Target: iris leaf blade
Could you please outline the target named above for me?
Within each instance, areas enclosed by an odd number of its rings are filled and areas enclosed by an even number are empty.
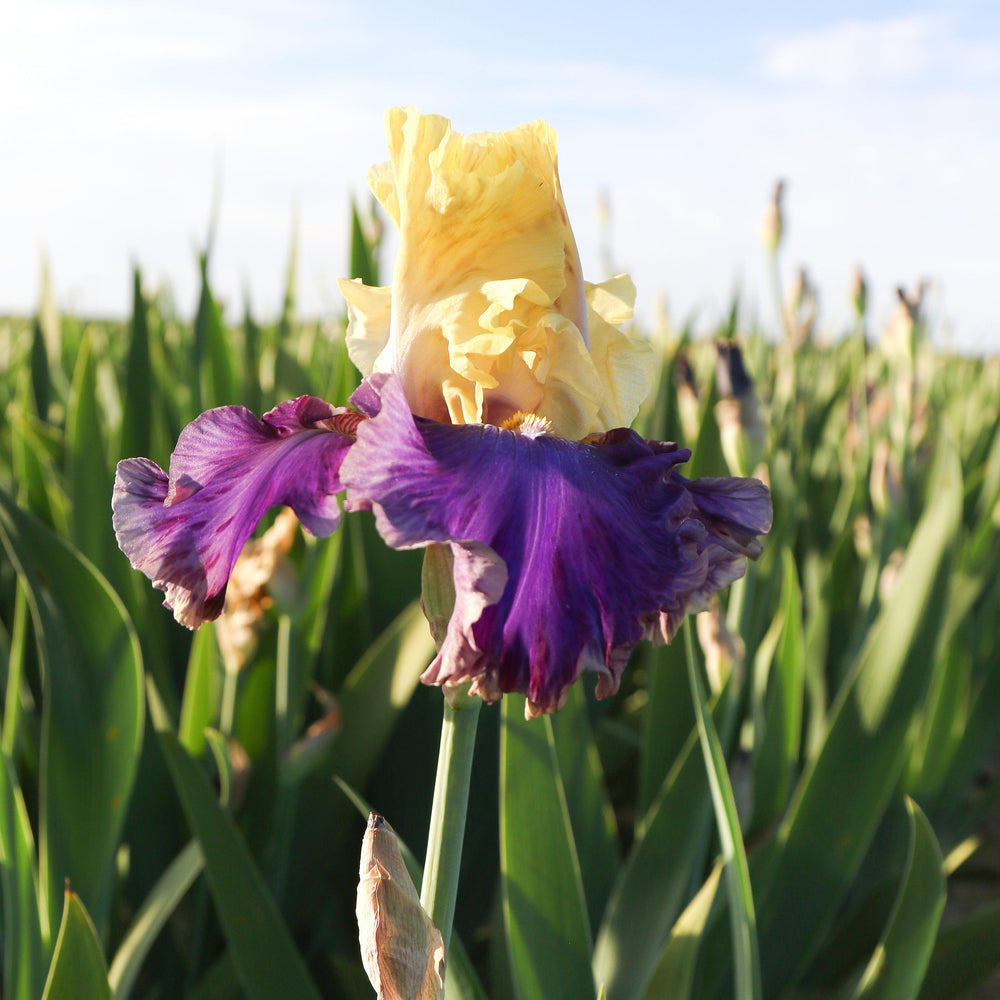
[[[77,895],[67,890],[61,924],[42,1000],[78,1000],[81,996],[93,1000],[112,1000],[105,961],[98,936],[88,913]]]
[[[908,797],[905,804],[909,825],[909,842],[907,864],[889,923],[853,995],[852,1000],[913,1000],[918,996],[927,966],[931,958],[934,942],[945,901],[945,883],[941,853],[929,822],[914,801]]]
[[[756,922],[751,883],[738,815],[721,744],[707,707],[703,682],[695,664],[691,634],[692,624],[689,618],[685,625],[685,644],[689,679],[696,715],[698,732],[708,778],[722,850],[732,933],[737,1000],[760,1000],[762,993],[760,962],[756,931]]]
[[[119,451],[120,456],[150,456],[152,447],[152,415],[157,403],[154,393],[159,388],[152,377],[150,354],[148,308],[142,290],[140,270],[136,267],[133,271],[133,313],[129,328],[130,336],[124,391],[124,401]]]
[[[802,626],[801,592],[792,552],[786,548],[782,554],[783,569],[780,608],[780,630],[774,650],[773,661],[767,671],[755,670],[756,680],[763,679],[767,686],[763,701],[763,717],[759,720],[762,730],[754,753],[754,806],[753,829],[761,829],[778,819],[786,805],[799,755],[805,673],[804,668],[805,651]]]
[[[941,930],[935,943],[918,1000],[957,1000],[975,985],[1000,968],[1000,903],[995,903],[979,910],[970,916]]]
[[[643,737],[640,753],[639,815],[644,816],[656,798],[665,779],[695,724],[691,701],[688,696],[683,647],[679,642],[655,647],[645,643],[633,654],[636,666],[645,665],[648,678],[648,699],[646,704]]]
[[[164,711],[151,691],[151,711],[162,751],[187,820],[204,853],[206,878],[242,985],[249,1000],[270,1000],[277,996],[293,1000],[321,1000],[275,902],[268,890],[246,844],[231,819],[218,803],[206,777],[170,730]]]
[[[137,766],[144,722],[141,651],[132,623],[116,594],[85,557],[0,493],[0,536],[27,590],[43,671],[40,830],[40,896],[43,939],[50,934],[62,901],[64,880],[69,877],[98,927],[103,927],[108,915],[114,856]]]
[[[30,1000],[39,995],[45,972],[40,927],[35,847],[30,822],[16,774],[5,753],[0,760],[0,877],[3,909],[3,995],[15,1000]]]
[[[163,926],[173,913],[181,899],[204,867],[204,857],[198,841],[191,841],[166,869],[135,915],[128,931],[119,946],[112,962],[108,976],[114,1000],[127,1000],[138,977],[143,962]]]
[[[691,994],[701,934],[704,930],[717,893],[722,867],[721,863],[715,867],[707,880],[679,917],[662,952],[653,975],[643,995],[644,1000],[660,1000],[668,996],[675,1000],[686,1000]]]
[[[699,863],[710,828],[711,808],[710,790],[696,732],[692,731],[656,797],[636,830],[636,836],[614,888],[596,938],[593,960],[596,981],[606,987],[608,1000],[630,1000],[644,990],[655,969],[669,932],[686,902],[693,866]],[[716,700],[712,712],[716,725],[729,714],[732,692],[728,685]]]
[[[944,565],[960,522],[962,475],[955,452],[945,448],[939,451],[937,496],[918,523],[901,569],[898,589],[873,626],[853,674],[841,690],[824,743],[800,783],[778,835],[780,851],[759,900],[761,955],[765,992],[775,995],[801,974],[833,918],[899,782],[908,756],[913,720],[927,686],[932,659],[926,651],[934,642],[947,582]],[[811,892],[802,893],[802,884],[810,884]]]
[[[507,693],[502,702],[500,796],[501,879],[511,972],[520,1000],[578,1000],[596,995],[590,962],[591,936],[578,859],[558,765],[551,724],[547,717],[528,721],[524,720],[524,697]]]
[[[67,476],[70,501],[70,538],[74,545],[116,585],[125,579],[128,564],[120,558],[115,542],[109,510],[113,479],[107,464],[108,447],[105,442],[97,391],[97,369],[99,358],[94,342],[94,337],[89,330],[84,335],[74,372],[67,415],[66,438]]]
[[[214,626],[208,623],[197,631],[192,640],[185,680],[178,731],[178,737],[181,743],[192,756],[199,757],[205,750],[205,728],[217,724],[221,686],[221,673],[222,669]]]
[[[566,704],[552,718],[556,752],[582,875],[591,926],[596,926],[604,910],[620,866],[620,860],[614,814],[606,791],[602,766],[588,718],[586,697],[582,684],[574,684],[568,689]]]

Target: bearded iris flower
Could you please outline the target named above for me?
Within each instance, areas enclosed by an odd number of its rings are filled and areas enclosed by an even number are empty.
[[[635,289],[624,275],[598,286],[584,282],[558,179],[554,132],[541,121],[505,133],[461,136],[444,119],[395,108],[386,117],[390,162],[370,171],[369,184],[401,232],[392,286],[382,289],[341,281],[349,306],[348,351],[365,378],[345,408],[309,396],[283,403],[260,421],[240,406],[210,410],[183,430],[166,472],[147,459],[126,459],[119,466],[112,505],[120,548],[165,594],[177,620],[192,628],[222,612],[226,582],[241,548],[269,507],[286,503],[313,534],[327,535],[339,524],[341,492],[346,510],[372,509],[382,538],[395,549],[447,545],[452,557],[455,603],[439,652],[422,678],[433,685],[471,682],[471,692],[491,702],[510,690],[526,694],[530,713],[555,711],[581,670],[597,672],[599,698],[615,692],[630,649],[642,638],[669,642],[684,616],[743,574],[772,518],[769,491],[754,478],[685,479],[677,469],[691,454],[673,444],[646,440],[627,428],[648,390],[653,358],[648,345],[620,328],[630,318]]]

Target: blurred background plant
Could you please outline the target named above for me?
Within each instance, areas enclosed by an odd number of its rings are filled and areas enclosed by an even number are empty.
[[[598,704],[584,679],[558,714],[526,723],[516,695],[482,711],[446,997],[507,1000],[712,998],[740,995],[790,999],[967,997],[1000,966],[997,748],[1000,743],[1000,532],[1000,357],[970,358],[934,349],[921,317],[920,292],[899,292],[900,310],[880,342],[868,340],[864,277],[851,289],[858,322],[836,342],[820,340],[816,293],[805,272],[784,298],[778,260],[783,225],[779,188],[764,228],[784,328],[773,335],[742,323],[738,300],[714,338],[694,339],[689,328],[652,330],[661,358],[654,389],[636,424],[644,435],[692,446],[689,475],[758,475],[770,482],[776,516],[760,562],[698,621],[694,658],[733,786],[753,897],[731,921],[721,875],[729,851],[712,822],[713,790],[699,746],[683,643],[637,650],[618,696]],[[225,617],[193,634],[180,629],[114,545],[109,506],[115,460],[142,454],[164,463],[181,427],[206,407],[238,402],[258,413],[303,392],[340,402],[356,384],[339,320],[304,321],[296,314],[295,238],[278,322],[228,324],[209,284],[211,237],[199,259],[202,286],[193,322],[181,321],[167,293],[149,297],[136,270],[132,319],[126,324],[59,315],[48,280],[35,318],[0,320],[0,537],[0,661],[5,665],[0,810],[4,998],[369,998],[353,911],[366,806],[383,813],[418,857],[427,835],[443,699],[417,682],[434,649],[419,603],[421,554],[388,551],[368,517],[349,517],[331,539],[314,540],[277,514],[243,555]],[[352,209],[351,275],[378,285],[378,219]],[[731,928],[759,936],[759,951],[732,946]]]

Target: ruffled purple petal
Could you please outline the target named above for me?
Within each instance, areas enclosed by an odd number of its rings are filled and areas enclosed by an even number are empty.
[[[221,614],[228,578],[245,542],[270,506],[289,505],[309,531],[318,536],[330,535],[339,524],[340,467],[361,416],[353,410],[333,407],[316,397],[304,396],[281,404],[259,420],[242,406],[223,407],[204,412],[181,432],[167,473],[147,458],[127,459],[118,464],[112,502],[114,527],[119,545],[135,569],[142,571],[166,595],[164,603],[180,623],[192,628]]]
[[[553,711],[561,705],[569,685],[584,668],[600,673],[596,692],[602,697],[615,692],[630,649],[656,630],[669,639],[686,611],[703,607],[712,593],[743,575],[746,557],[759,553],[757,536],[770,528],[771,502],[765,485],[751,479],[685,479],[673,470],[691,454],[675,445],[646,441],[628,429],[617,429],[587,444],[547,435],[530,436],[488,425],[452,426],[412,417],[396,377],[375,375],[368,382],[381,395],[381,407],[357,429],[357,442],[340,469],[349,504],[372,505],[382,537],[397,549],[449,543],[454,558],[455,608],[440,652],[422,678],[429,683],[472,681],[474,691],[490,701],[514,689],[527,695],[533,712]]]

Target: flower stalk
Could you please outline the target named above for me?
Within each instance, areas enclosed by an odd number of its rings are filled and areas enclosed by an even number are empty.
[[[443,723],[430,825],[420,898],[421,904],[441,933],[447,958],[454,915],[466,820],[472,763],[481,699],[464,693],[457,697],[445,699]]]
[[[482,700],[468,693],[468,684],[444,687],[444,711],[438,763],[420,898],[421,905],[441,932],[447,959],[453,921],[467,813],[472,764],[478,720]],[[441,545],[431,545],[425,551],[422,575],[422,603],[436,645],[440,649],[455,600],[452,572],[453,559],[449,547]]]

